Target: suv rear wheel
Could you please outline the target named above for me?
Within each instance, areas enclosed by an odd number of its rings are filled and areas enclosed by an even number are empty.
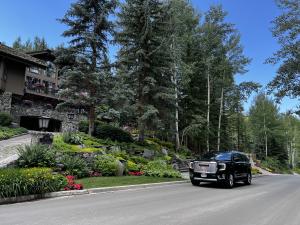
[[[244,184],[249,185],[250,185],[252,181],[252,177],[251,173],[248,173],[247,176],[246,181],[245,179]]]
[[[225,182],[227,188],[233,188],[234,184],[234,178],[233,174],[229,174]]]

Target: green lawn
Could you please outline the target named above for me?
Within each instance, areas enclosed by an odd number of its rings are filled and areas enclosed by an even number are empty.
[[[141,176],[123,176],[121,177],[97,177],[85,178],[76,180],[77,183],[79,183],[83,184],[84,189],[90,188],[105,187],[121,186],[126,185],[142,184],[153,183],[167,182],[174,181],[179,181],[184,179],[178,178],[161,178],[157,177]]]

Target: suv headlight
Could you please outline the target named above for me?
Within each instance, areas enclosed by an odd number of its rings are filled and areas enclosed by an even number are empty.
[[[219,163],[218,166],[219,171],[224,171],[226,168],[226,164],[224,163]]]
[[[190,162],[189,164],[189,168],[192,169],[194,169],[194,162]]]

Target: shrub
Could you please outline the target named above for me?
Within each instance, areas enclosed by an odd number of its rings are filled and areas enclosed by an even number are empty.
[[[81,178],[87,176],[89,173],[89,169],[87,164],[85,160],[77,156],[71,156],[66,154],[62,156],[62,158],[58,161],[63,165],[62,170],[68,175],[72,175],[78,177],[76,178]]]
[[[61,175],[56,174],[56,175],[52,174],[51,169],[47,168],[41,168],[19,169],[8,169],[0,169],[0,197],[4,198],[9,197],[13,197],[25,195],[36,194],[42,194],[50,192],[58,191],[67,185],[67,181],[65,177]]]
[[[130,159],[137,164],[139,164],[146,165],[149,161],[149,160],[143,157],[139,156],[132,156]]]
[[[128,143],[133,142],[133,138],[132,138],[131,134],[119,128],[111,126],[112,125],[99,125],[95,127],[95,129],[94,136],[101,139],[110,139],[114,141],[122,142],[126,142]]]
[[[17,165],[20,167],[51,167],[55,165],[55,153],[52,149],[45,145],[37,144],[33,144],[35,145],[27,145],[18,149],[19,153],[19,158],[17,161]]]
[[[62,135],[55,135],[54,138],[52,145],[52,147],[58,151],[67,152],[76,152],[80,151],[80,148],[76,145],[72,145],[64,142],[63,137]]]
[[[4,112],[0,112],[0,126],[8,126],[10,125],[12,121],[12,116],[11,118],[10,114]]]
[[[83,139],[78,133],[66,132],[67,133],[63,133],[62,136],[64,142],[70,144],[80,145],[83,144]]]
[[[181,174],[177,171],[175,170],[163,160],[154,160],[156,161],[152,161],[147,164],[144,169],[144,172],[146,176],[163,177],[167,177],[172,178],[172,177],[176,178],[180,178],[181,176]]]
[[[82,121],[80,121],[79,126],[79,131],[84,133],[88,133],[89,125],[88,121],[84,120]]]
[[[141,170],[140,169],[140,166],[134,162],[130,160],[128,160],[127,163],[127,167],[128,171],[132,172],[137,171]]]
[[[125,142],[129,143],[133,142],[133,139],[130,133],[125,131],[120,128],[115,127],[108,124],[106,124],[100,121],[96,120],[95,123],[95,128],[93,136],[94,136],[101,139],[111,139],[112,141]],[[89,127],[88,121],[81,121],[79,124],[79,131],[81,132],[88,133],[88,125]]]
[[[275,157],[268,157],[267,159],[262,161],[261,164],[262,167],[267,170],[271,172],[278,173],[290,173],[290,171],[287,165],[283,163]]]
[[[98,155],[94,163],[94,170],[99,172],[104,176],[114,176],[117,174],[118,170],[118,163],[116,159],[111,155],[100,155],[99,157]]]
[[[17,128],[1,127],[0,125],[0,140],[3,140],[11,138],[17,135],[24,134],[22,133],[27,133],[27,130],[26,129],[21,127]]]

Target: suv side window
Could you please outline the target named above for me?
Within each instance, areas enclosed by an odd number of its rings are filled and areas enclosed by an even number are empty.
[[[235,162],[239,162],[243,161],[243,160],[240,154],[236,153],[234,154],[233,155],[233,161]]]
[[[247,162],[249,162],[249,157],[248,159],[247,155],[243,155],[244,161],[245,162],[249,163]]]

